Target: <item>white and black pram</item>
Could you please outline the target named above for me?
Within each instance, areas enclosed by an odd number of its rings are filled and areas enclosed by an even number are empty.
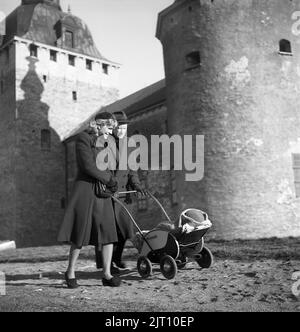
[[[159,201],[150,193],[153,200],[159,205],[167,219],[168,223],[159,224],[156,228],[150,231],[142,231],[131,214],[123,203],[117,197],[113,197],[117,202],[123,206],[138,231],[137,236],[134,242],[139,252],[139,256],[137,264],[138,271],[142,278],[147,278],[153,274],[153,264],[159,264],[161,271],[165,278],[172,279],[177,275],[178,269],[184,269],[189,259],[194,259],[200,267],[205,269],[210,268],[213,263],[213,256],[210,250],[204,246],[204,236],[212,226],[207,214],[201,210],[193,209],[188,209],[181,213],[177,227],[172,222],[167,213]],[[119,193],[119,196],[135,192]]]

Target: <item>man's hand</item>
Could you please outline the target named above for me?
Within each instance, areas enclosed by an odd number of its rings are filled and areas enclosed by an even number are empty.
[[[150,197],[150,195],[148,191],[148,190],[141,188],[143,187],[138,186],[135,188],[137,192],[137,195],[141,195],[143,197]]]

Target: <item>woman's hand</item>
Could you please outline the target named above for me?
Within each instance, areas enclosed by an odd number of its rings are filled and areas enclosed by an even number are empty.
[[[109,191],[114,194],[115,193],[118,191],[118,183],[115,178],[116,177],[112,177],[108,184],[106,186]]]

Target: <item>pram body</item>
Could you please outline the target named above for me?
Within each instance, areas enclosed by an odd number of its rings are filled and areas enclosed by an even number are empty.
[[[156,229],[146,232],[141,230],[129,211],[119,199],[115,197],[113,198],[122,205],[129,215],[132,221],[137,228],[142,240],[142,244],[139,249],[139,256],[137,266],[139,273],[143,278],[147,278],[152,275],[153,271],[152,264],[159,264],[162,274],[168,279],[172,279],[177,275],[178,269],[183,269],[187,264],[189,259],[194,259],[201,268],[209,268],[213,263],[213,256],[209,249],[204,244],[204,236],[210,228],[211,224],[199,228],[187,233],[182,232],[181,225],[176,229],[168,231],[166,230]],[[159,205],[171,225],[172,223],[168,215],[163,207],[160,203],[154,196],[150,194],[153,200]],[[204,212],[201,211],[205,217],[208,221],[208,215]]]

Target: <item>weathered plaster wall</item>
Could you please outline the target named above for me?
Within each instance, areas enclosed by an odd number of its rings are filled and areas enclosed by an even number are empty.
[[[220,238],[256,238],[278,236],[300,236],[299,200],[295,196],[294,176],[292,164],[292,153],[298,149],[300,134],[299,130],[300,80],[299,69],[300,39],[292,33],[292,26],[295,22],[291,18],[294,11],[299,10],[300,1],[278,0],[230,0],[226,1],[191,0],[186,1],[162,18],[161,40],[164,47],[165,64],[168,94],[169,126],[171,133],[191,134],[190,133],[205,135],[205,177],[201,182],[185,183],[182,178],[178,179],[182,207],[199,207],[207,211],[214,223],[213,236]],[[187,70],[186,54],[200,50],[201,65],[192,69]],[[280,39],[288,39],[292,42],[293,56],[278,55]]]

